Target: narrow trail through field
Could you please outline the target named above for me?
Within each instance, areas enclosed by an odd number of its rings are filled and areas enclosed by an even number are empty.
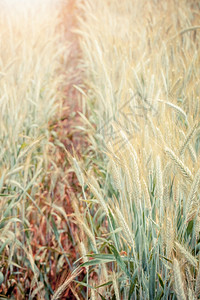
[[[68,61],[66,66],[67,80],[65,88],[65,93],[62,105],[61,115],[58,122],[54,125],[58,136],[59,141],[65,146],[66,151],[72,154],[75,152],[80,154],[86,143],[85,137],[75,128],[81,124],[81,119],[79,113],[82,110],[81,105],[81,97],[80,93],[75,86],[80,86],[82,82],[82,71],[79,65],[81,57],[81,52],[77,35],[74,31],[77,29],[77,13],[76,1],[70,0],[66,6],[63,12],[63,22],[65,29],[65,35],[66,43],[69,43],[69,54]],[[75,186],[77,183],[74,177],[74,172],[68,172],[68,166],[63,165],[62,159],[64,159],[63,154],[66,158],[66,152],[63,152],[63,149],[58,147],[58,152],[57,156],[61,158],[60,163],[64,173],[67,173],[67,181],[70,186]],[[72,208],[71,209],[70,199],[69,200],[67,209],[67,213],[71,212]],[[68,187],[67,191],[67,195],[70,197],[70,188]],[[74,189],[73,192],[77,192]],[[67,169],[66,171],[65,166]]]
[[[51,141],[55,146],[54,152],[50,153],[54,166],[57,170],[49,173],[49,184],[46,189],[41,188],[41,198],[47,197],[49,202],[54,203],[63,210],[67,217],[67,226],[66,219],[62,218],[61,222],[57,230],[64,232],[60,234],[61,251],[66,254],[68,258],[68,262],[65,261],[61,272],[56,276],[53,270],[50,280],[55,292],[60,287],[74,268],[73,264],[77,259],[77,243],[75,237],[79,234],[75,224],[71,221],[73,216],[72,198],[77,192],[79,188],[79,184],[69,162],[67,153],[71,154],[76,153],[80,155],[85,147],[86,143],[86,138],[75,128],[82,123],[79,114],[81,110],[81,97],[80,93],[75,86],[80,86],[82,82],[82,72],[80,66],[81,52],[77,35],[75,32],[78,26],[77,21],[78,9],[76,5],[76,1],[69,0],[63,8],[60,16],[61,30],[64,28],[64,41],[68,46],[67,62],[65,66],[66,70],[64,86],[64,95],[60,111],[54,120],[48,125],[56,134],[56,138],[51,135]],[[64,291],[61,299],[77,299],[77,293],[74,285],[70,283]],[[57,261],[52,261],[52,269],[56,268]],[[53,236],[49,236],[49,246],[52,242]],[[78,299],[82,299],[80,294]],[[52,166],[50,165],[50,171]]]
[[[79,100],[80,94],[75,86],[80,85],[82,80],[81,75],[81,70],[79,66],[80,58],[81,57],[79,44],[77,36],[74,31],[77,27],[77,9],[75,1],[68,1],[68,3],[63,14],[64,17],[63,22],[65,29],[65,34],[66,42],[69,42],[70,45],[69,50],[69,56],[67,65],[67,69],[68,83],[65,90],[65,98],[63,104],[64,109],[61,118],[62,121],[59,125],[60,129],[59,133],[65,140],[65,145],[67,149],[71,151],[73,147],[78,147],[79,143],[80,136],[74,130],[74,125],[77,125],[80,121],[79,115],[78,113],[81,109]]]
[[[76,5],[76,1],[69,0],[62,13],[62,24],[64,27],[65,35],[65,42],[69,44],[69,51],[67,64],[66,66],[67,80],[65,88],[65,93],[62,105],[61,114],[56,122],[52,125],[57,134],[57,139],[64,145],[65,151],[63,148],[56,145],[56,151],[54,159],[57,165],[59,175],[57,177],[54,191],[50,196],[54,202],[64,209],[69,218],[68,229],[69,231],[68,236],[65,234],[61,235],[61,241],[62,245],[67,245],[67,247],[63,246],[69,258],[69,266],[65,265],[66,269],[57,280],[54,289],[56,291],[70,273],[74,267],[72,266],[77,257],[77,243],[75,237],[79,234],[75,224],[70,220],[73,213],[72,203],[74,195],[77,193],[80,188],[78,181],[73,170],[71,170],[71,163],[68,162],[66,153],[81,155],[81,154],[86,147],[86,138],[76,127],[80,125],[81,127],[81,119],[79,113],[82,109],[81,104],[81,96],[76,87],[82,85],[82,71],[80,66],[81,52],[79,45],[78,37],[75,31],[78,25],[77,22],[78,9]],[[64,292],[62,299],[82,299],[80,294],[78,295],[73,285],[69,285]],[[62,188],[64,191],[64,197],[60,192],[60,187],[59,180],[61,180]]]
[[[76,153],[81,153],[81,148],[84,148],[85,142],[84,138],[76,128],[81,122],[79,112],[81,112],[81,105],[80,92],[76,88],[76,86],[80,86],[82,82],[82,72],[79,66],[80,61],[81,57],[81,52],[77,36],[74,32],[77,27],[77,9],[75,1],[70,0],[65,8],[63,12],[63,19],[62,21],[65,28],[65,35],[66,43],[69,43],[69,54],[68,61],[66,66],[67,80],[65,88],[65,93],[62,105],[61,117],[60,115],[59,120],[54,125],[59,140],[65,147],[66,151],[72,154],[75,150]],[[58,147],[57,150],[58,152],[56,156],[59,160],[58,163],[63,170],[64,173],[67,173],[67,181],[70,186],[66,187],[67,200],[67,204],[66,211],[69,214],[72,210],[70,200],[70,196],[71,186],[76,186],[77,183],[74,177],[74,172],[68,172],[68,165],[63,165],[63,161],[66,157],[66,152],[63,152],[63,149]],[[72,192],[76,192],[74,189]]]

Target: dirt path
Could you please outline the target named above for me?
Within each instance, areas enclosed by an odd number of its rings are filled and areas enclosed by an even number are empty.
[[[82,73],[79,66],[81,56],[81,52],[78,41],[77,34],[73,32],[77,27],[77,21],[76,17],[78,14],[78,9],[76,6],[76,1],[70,0],[66,8],[66,12],[64,12],[64,17],[63,22],[65,26],[65,34],[66,40],[71,43],[69,57],[67,67],[67,74],[69,82],[68,83],[65,90],[66,96],[64,101],[63,106],[68,108],[65,112],[64,110],[61,123],[59,124],[61,131],[59,131],[61,137],[63,136],[65,140],[64,142],[67,150],[71,151],[73,146],[77,151],[82,141],[80,141],[80,134],[74,130],[74,126],[78,125],[80,122],[80,118],[78,113],[81,109],[79,101],[80,97],[80,93],[78,91],[74,86],[76,85],[80,85],[82,81]]]
[[[80,154],[86,146],[86,140],[80,132],[76,128],[76,126],[81,124],[79,113],[81,111],[80,98],[80,92],[73,86],[82,84],[82,73],[79,64],[81,56],[81,52],[77,36],[74,31],[77,27],[77,21],[76,17],[78,14],[78,9],[76,6],[76,1],[70,0],[68,3],[62,16],[65,29],[65,33],[66,43],[70,42],[70,50],[68,62],[66,66],[67,70],[67,84],[65,88],[65,97],[63,103],[63,109],[62,114],[58,122],[54,126],[59,141],[64,145],[67,152],[73,154],[73,151]],[[61,196],[58,183],[55,188],[53,197],[57,204],[63,207],[69,219],[73,212],[71,203],[72,199],[72,194],[77,193],[79,186],[74,172],[69,171],[70,165],[66,159],[66,152],[60,147],[56,147],[56,163],[61,174],[65,174],[64,178],[61,176],[57,178],[57,182],[61,179],[65,192],[65,197]],[[76,243],[74,236],[78,233],[75,225],[69,221],[68,227],[69,231],[68,236],[62,234],[61,239],[64,250],[69,254],[69,260],[72,270],[72,264],[77,259],[76,252],[77,254]],[[56,290],[66,278],[70,271],[70,267],[65,263],[65,270],[56,281],[54,290]],[[72,284],[66,290],[62,298],[62,299],[79,299],[74,296],[77,294]],[[80,300],[82,295],[78,295]],[[69,247],[65,247],[66,243]]]
[[[51,287],[54,292],[59,288],[74,268],[73,264],[77,259],[77,245],[75,237],[78,233],[75,224],[71,221],[73,216],[72,199],[72,195],[78,192],[79,186],[75,175],[67,158],[66,151],[72,154],[74,150],[80,154],[85,147],[86,143],[86,139],[77,131],[76,126],[81,124],[79,113],[81,111],[80,98],[80,94],[74,85],[80,85],[82,81],[82,74],[79,65],[81,53],[77,36],[73,31],[77,28],[77,22],[76,17],[78,14],[78,9],[74,0],[69,0],[61,15],[61,26],[64,26],[65,34],[65,42],[70,44],[69,55],[66,65],[66,85],[64,89],[65,93],[62,105],[62,113],[49,125],[50,131],[56,133],[56,137],[52,134],[50,139],[55,148],[49,152],[52,162],[49,166],[49,173],[47,185],[42,184],[39,199],[40,206],[45,210],[48,219],[55,222],[56,231],[48,230],[46,221],[42,222],[39,231],[35,230],[34,240],[32,244],[35,254],[40,247],[47,247],[59,251],[61,256],[65,256],[63,266],[57,271],[58,257],[52,250],[48,251],[49,259],[49,263],[51,270],[47,276]],[[76,290],[75,284],[71,283],[66,289],[60,299],[83,299]],[[67,221],[63,215],[54,209],[53,205],[55,205],[64,211],[65,216],[67,216]],[[54,236],[59,235],[59,242]],[[58,217],[55,217],[55,212]]]

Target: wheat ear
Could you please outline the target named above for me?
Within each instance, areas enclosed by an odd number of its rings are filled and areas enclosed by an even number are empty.
[[[117,281],[115,272],[113,272],[113,277],[112,275],[113,282],[113,286],[115,294],[116,300],[120,300],[119,291]]]
[[[200,262],[199,265],[196,281],[195,288],[195,293],[197,297],[200,295]]]
[[[199,169],[195,176],[190,190],[186,204],[186,216],[188,215],[190,207],[191,207],[194,201],[198,188],[200,180],[200,169]]]
[[[195,163],[197,162],[197,157],[194,149],[193,148],[191,144],[188,145],[188,151],[189,149],[190,156],[194,164]]]
[[[167,216],[166,225],[166,254],[167,258],[170,258],[173,247],[174,241],[174,232],[171,219],[168,217]]]
[[[159,155],[156,160],[156,181],[157,185],[156,185],[158,200],[159,200],[160,212],[160,218],[163,212],[163,180],[162,176],[161,161]]]
[[[144,177],[142,180],[143,184],[143,188],[144,192],[145,202],[147,209],[151,210],[152,207],[151,206],[150,196],[149,193],[146,182],[145,183]]]
[[[193,290],[190,288],[188,288],[188,300],[197,300],[197,299],[194,294]]]
[[[183,284],[181,276],[181,273],[178,261],[174,258],[173,267],[174,278],[175,290],[178,300],[186,300],[186,297],[184,291]]]
[[[138,200],[141,200],[141,186],[140,179],[139,170],[136,158],[134,154],[135,153],[131,153],[131,161],[133,165],[133,169],[134,183],[136,184],[134,184],[136,195],[137,193]]]
[[[57,290],[54,294],[52,298],[50,299],[54,300],[58,300],[61,299],[62,294],[63,294],[67,287],[74,279],[75,278],[81,273],[83,269],[78,269],[80,270],[77,270],[73,273],[69,275],[65,281]]]
[[[95,249],[96,251],[97,249],[97,247],[95,237],[92,232],[89,228],[88,224],[81,219],[77,218],[78,223],[81,224],[83,229],[85,233],[88,237],[93,245]]]
[[[193,290],[193,278],[191,273],[190,268],[188,264],[186,264],[185,269],[185,273],[187,280],[189,289]]]
[[[133,233],[132,235],[128,225],[123,216],[121,212],[118,207],[116,208],[116,212],[118,219],[119,223],[123,230],[130,245],[134,247],[134,246]]]
[[[91,292],[90,299],[92,300],[96,300],[97,298],[96,299],[96,294],[94,290],[92,289],[91,288]]]
[[[193,127],[191,129],[186,137],[186,138],[181,148],[179,153],[181,154],[179,155],[183,155],[184,152],[189,143],[193,136],[197,128],[197,123],[195,123]]]
[[[118,190],[121,190],[121,181],[120,177],[121,177],[120,173],[120,169],[119,168],[116,164],[114,160],[112,160],[112,174],[115,185]]]
[[[106,203],[103,198],[102,194],[100,194],[100,193],[93,185],[89,184],[90,189],[95,196],[96,198],[99,202],[106,213],[108,215],[109,215],[108,208],[107,204]]]
[[[165,148],[165,151],[166,153],[170,158],[177,166],[181,172],[183,176],[189,180],[189,181],[193,181],[193,176],[191,172],[188,167],[184,165],[184,164],[175,154],[171,149],[167,148]]]
[[[175,242],[175,244],[178,249],[184,257],[187,262],[196,268],[198,263],[197,264],[197,259],[188,251],[181,245],[177,242]]]

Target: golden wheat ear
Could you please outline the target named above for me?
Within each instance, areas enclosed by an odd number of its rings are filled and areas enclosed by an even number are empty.
[[[76,270],[72,273],[70,273],[64,282],[57,290],[54,294],[52,298],[52,300],[57,300],[61,299],[62,294],[66,291],[66,289],[69,285],[76,277],[80,275],[83,270],[83,268],[81,268]]]

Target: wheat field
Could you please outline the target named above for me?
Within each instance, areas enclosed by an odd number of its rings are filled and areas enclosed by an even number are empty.
[[[87,239],[78,241],[80,251],[86,271],[85,283],[87,287],[87,295],[93,299],[198,299],[200,294],[199,279],[199,232],[200,226],[199,197],[200,163],[199,159],[200,139],[199,74],[200,54],[199,50],[200,34],[200,13],[198,1],[155,1],[129,1],[109,0],[99,1],[95,0],[82,3],[83,17],[79,19],[78,33],[83,55],[82,63],[86,76],[85,85],[88,93],[82,92],[85,102],[89,104],[89,117],[87,122],[83,116],[90,144],[90,157],[89,161],[75,159],[75,170],[84,191],[74,205],[76,222]]]
[[[9,0],[0,2],[0,222],[0,299],[91,299],[122,300],[199,299],[200,295],[200,204],[200,105],[199,101],[200,85],[200,6],[198,0],[170,0],[166,1],[148,0],[71,0],[34,2]]]

